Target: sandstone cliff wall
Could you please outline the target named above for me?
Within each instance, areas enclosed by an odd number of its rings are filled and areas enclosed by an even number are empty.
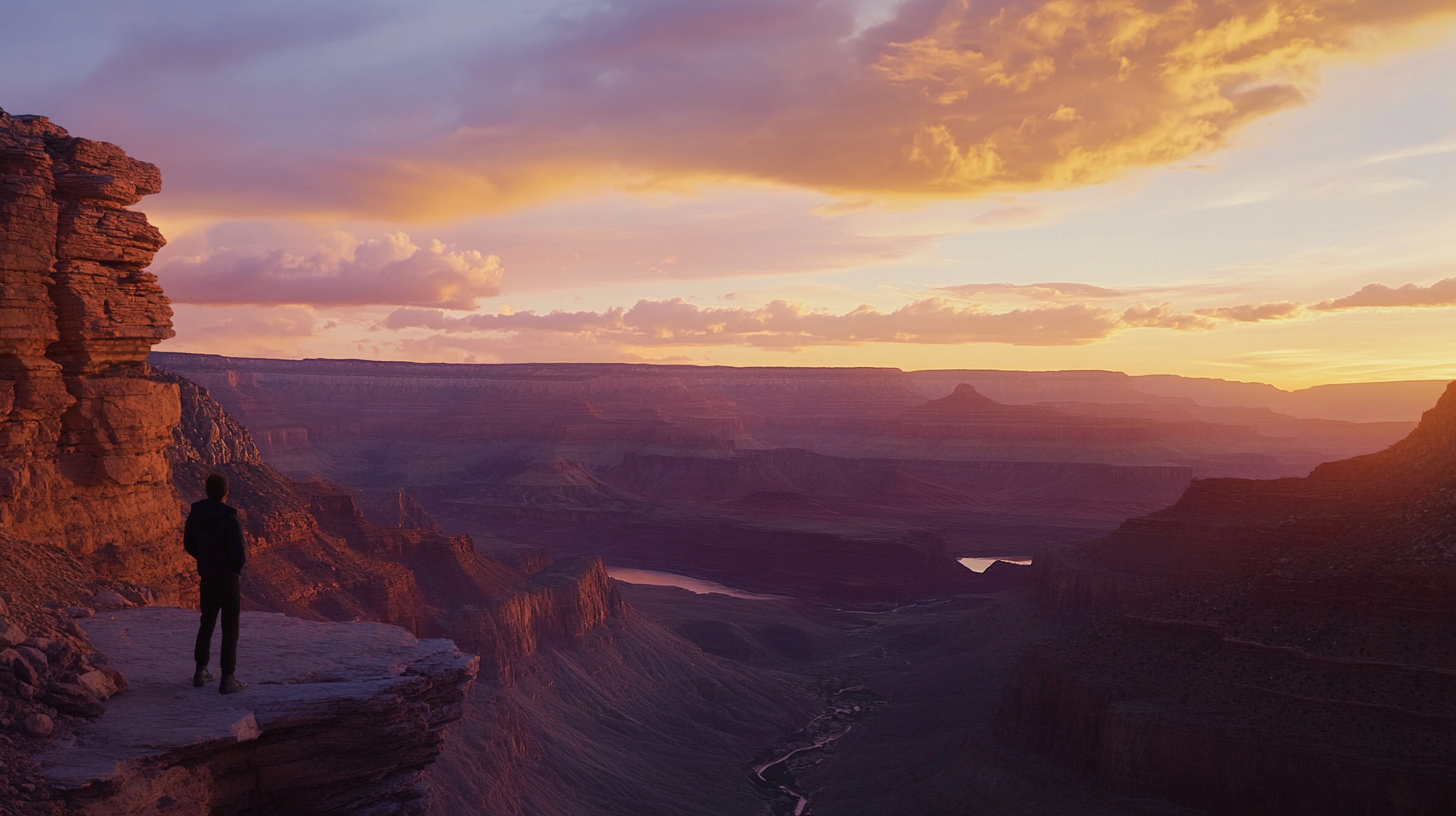
[[[340,625],[304,630],[305,622],[275,614],[248,621],[253,654],[243,649],[253,687],[230,705],[191,685],[189,663],[196,613],[178,608],[128,609],[160,601],[186,604],[195,598],[196,571],[180,545],[181,502],[172,482],[176,438],[195,440],[174,462],[198,489],[208,468],[235,461],[261,468],[256,447],[217,407],[193,404],[182,427],[178,383],[152,378],[146,361],[151,345],[172,335],[168,302],[146,267],[164,239],[142,214],[125,209],[161,187],[157,167],[134,160],[112,145],[75,138],[42,117],[12,117],[0,111],[0,732],[0,812],[38,816],[67,813],[406,814],[424,810],[420,772],[441,750],[442,727],[456,718],[479,661],[445,641],[420,643],[396,627]],[[360,516],[347,495],[327,484],[300,493],[301,505],[251,531],[262,544],[292,529],[321,530],[317,516]],[[373,549],[469,551],[469,543],[411,527],[365,540]],[[358,594],[411,580],[408,567],[359,557],[341,541],[343,557],[355,555]],[[324,575],[294,566],[291,589],[305,594]],[[409,521],[413,507],[396,502],[400,523]],[[101,649],[88,636],[88,628],[108,635]],[[273,563],[286,565],[290,554],[274,552]],[[43,749],[44,775],[33,757]],[[406,617],[420,606],[401,602]]]
[[[1106,538],[1037,561],[1035,577],[1044,602],[1055,610],[1096,616],[1095,622],[1036,646],[1023,657],[1007,686],[999,715],[1000,732],[1015,743],[1056,757],[1073,769],[1123,794],[1166,798],[1204,812],[1264,814],[1439,814],[1456,812],[1456,769],[1449,757],[1456,735],[1456,655],[1451,648],[1456,606],[1450,587],[1456,582],[1456,387],[1455,383],[1407,438],[1382,452],[1320,466],[1307,478],[1263,482],[1227,479],[1196,482],[1173,508],[1128,523]]]
[[[179,413],[175,388],[147,378],[146,357],[152,345],[172,335],[169,303],[146,267],[165,240],[141,213],[125,209],[161,188],[158,168],[130,158],[114,145],[77,138],[42,117],[13,117],[0,112],[0,393],[0,527],[19,539],[60,545],[109,580],[153,584],[165,597],[178,598],[187,571],[174,546],[179,520],[163,451]]]

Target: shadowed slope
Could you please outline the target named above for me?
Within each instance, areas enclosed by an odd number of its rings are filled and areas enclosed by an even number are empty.
[[[1271,481],[1211,480],[1196,482],[1175,506],[1129,523],[1104,539],[1037,562],[1040,589],[1049,604],[1120,613],[1089,630],[1040,644],[1020,661],[1001,708],[1001,727],[1015,742],[1044,751],[1115,790],[1163,797],[1215,812],[1286,814],[1365,813],[1442,814],[1456,809],[1456,770],[1448,753],[1456,734],[1456,502],[1456,390],[1453,384],[1408,437],[1383,452],[1323,465],[1307,478]]]

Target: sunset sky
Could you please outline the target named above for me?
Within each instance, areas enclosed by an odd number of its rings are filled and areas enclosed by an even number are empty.
[[[171,241],[152,265],[174,305],[177,336],[160,349],[271,357],[345,357],[463,362],[616,361],[925,368],[1108,369],[1263,381],[1286,387],[1364,380],[1456,378],[1456,0],[907,0],[648,0],[518,3],[453,0],[218,3],[176,0],[16,3],[0,33],[0,107],[13,114],[45,114],[75,134],[114,142],[163,170],[164,191],[139,205]]]

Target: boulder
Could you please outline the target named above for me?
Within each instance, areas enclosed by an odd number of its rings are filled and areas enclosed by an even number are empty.
[[[28,637],[23,631],[13,624],[5,625],[3,632],[0,632],[0,649],[7,649],[24,644]]]
[[[93,670],[79,676],[77,684],[92,696],[102,701],[108,700],[118,692],[117,686],[107,674],[100,670]]]
[[[94,597],[94,602],[97,608],[102,610],[127,608],[136,605],[132,602],[116,591],[111,589],[102,589],[97,592]]]
[[[33,686],[39,684],[39,673],[27,652],[35,651],[22,646],[18,649],[0,652],[0,665],[9,671],[19,681]],[[43,659],[41,665],[45,665]]]
[[[30,714],[23,722],[22,726],[26,734],[32,737],[40,738],[48,736],[53,732],[54,724],[49,716],[38,712]]]

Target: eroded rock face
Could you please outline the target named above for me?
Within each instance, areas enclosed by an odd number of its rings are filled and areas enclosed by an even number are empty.
[[[1052,755],[1116,792],[1164,798],[1215,813],[1280,814],[1444,814],[1456,811],[1456,768],[1449,757],[1456,734],[1456,595],[1456,387],[1455,383],[1406,439],[1379,453],[1321,465],[1307,479],[1199,481],[1170,509],[1128,522],[1117,533],[1036,563],[1040,593],[1050,606],[1102,614],[1097,624],[1039,644],[1024,656],[1010,680],[1000,711],[1000,730],[1015,743]]]
[[[464,696],[477,672],[478,658],[460,652],[447,640],[419,640],[397,627],[380,624],[311,622],[270,613],[243,613],[239,671],[252,685],[240,694],[220,698],[213,683],[197,690],[189,681],[196,613],[172,607],[113,612],[85,621],[85,630],[129,676],[130,691],[110,701],[105,718],[79,728],[73,740],[57,744],[39,758],[73,813],[101,816],[150,813],[188,814],[411,814],[424,812],[426,801],[421,772],[441,752],[444,726],[460,718]]]
[[[175,388],[148,379],[145,359],[152,345],[172,335],[170,305],[146,267],[165,240],[142,214],[125,209],[161,188],[157,167],[130,158],[117,146],[73,137],[43,117],[13,117],[0,111],[0,527],[19,539],[60,545],[108,579],[157,585],[166,596],[179,593],[186,570],[174,546],[179,520],[163,452],[179,414]]]

